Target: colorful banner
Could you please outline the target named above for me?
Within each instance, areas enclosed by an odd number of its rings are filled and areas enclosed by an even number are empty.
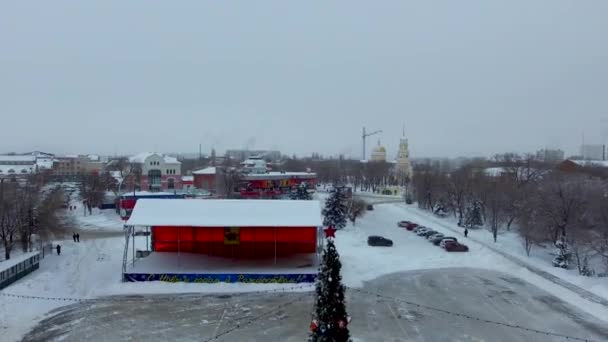
[[[178,282],[195,283],[255,283],[259,284],[266,283],[311,283],[315,281],[317,274],[170,274],[154,274],[132,273],[125,273],[124,279],[130,282],[153,281]]]
[[[227,245],[239,245],[240,243],[240,231],[239,227],[226,227],[224,230],[224,244]]]

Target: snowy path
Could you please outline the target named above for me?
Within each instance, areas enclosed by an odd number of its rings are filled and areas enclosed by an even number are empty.
[[[552,274],[542,270],[519,258],[511,254],[505,252],[497,248],[470,235],[466,240],[471,240],[491,250],[518,265],[527,269],[531,272],[540,276],[548,280],[573,292],[586,299],[604,306],[608,309],[608,300],[567,281]],[[421,220],[425,220],[433,222],[436,225],[451,231],[459,236],[462,236],[462,229],[456,229],[450,224],[439,218],[434,217],[428,213],[422,213],[419,209],[406,206],[404,206],[408,214],[414,217],[412,221]]]

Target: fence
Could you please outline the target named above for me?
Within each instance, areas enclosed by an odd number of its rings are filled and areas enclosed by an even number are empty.
[[[5,287],[20,279],[30,273],[39,268],[39,264],[41,257],[41,252],[33,252],[28,256],[21,256],[24,258],[17,258],[17,260],[7,260],[4,264],[0,264],[0,289]]]
[[[48,243],[44,244],[41,243],[39,247],[38,247],[35,249],[40,251],[41,258],[44,258],[49,255],[52,255],[53,251],[53,247],[52,243]]]

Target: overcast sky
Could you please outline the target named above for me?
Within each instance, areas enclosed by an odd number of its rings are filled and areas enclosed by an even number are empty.
[[[2,1],[0,18],[0,152],[36,150],[64,153],[196,152],[201,142],[204,152],[234,148],[271,148],[287,153],[308,154],[315,151],[327,154],[343,153],[359,159],[361,152],[361,127],[384,132],[369,139],[368,152],[379,138],[394,158],[404,123],[413,156],[474,156],[506,151],[533,151],[542,147],[562,148],[569,154],[575,154],[585,132],[585,141],[602,143],[608,136],[608,0],[415,1],[250,1],[56,1]]]

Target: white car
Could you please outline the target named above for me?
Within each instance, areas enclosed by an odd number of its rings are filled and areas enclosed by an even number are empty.
[[[439,244],[441,248],[445,248],[445,243],[449,241],[457,242],[457,239],[453,238],[449,238],[441,240],[440,244]]]
[[[418,229],[416,232],[417,235],[420,236],[424,234],[425,233],[431,229],[425,228],[421,229]]]
[[[427,240],[430,240],[431,241],[436,238],[443,237],[444,235],[445,234],[437,233],[429,236],[427,236]]]

